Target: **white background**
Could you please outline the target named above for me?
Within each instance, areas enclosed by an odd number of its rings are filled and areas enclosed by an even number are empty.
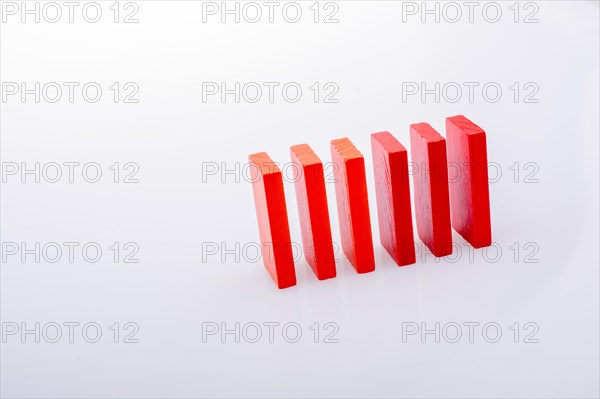
[[[532,9],[521,4],[518,24],[510,2],[501,2],[502,16],[496,24],[482,18],[482,2],[469,23],[466,6],[458,23],[403,14],[403,2],[338,1],[337,23],[313,23],[312,2],[301,3],[303,15],[299,23],[287,23],[277,11],[273,22],[220,21],[218,14],[203,23],[201,1],[138,1],[137,24],[113,23],[112,2],[99,2],[104,12],[99,23],[87,23],[76,10],[75,22],[22,21],[11,15],[0,27],[0,77],[3,83],[97,82],[104,90],[97,104],[84,101],[79,90],[72,104],[64,97],[55,104],[12,95],[1,103],[1,156],[4,169],[10,163],[97,162],[104,172],[99,183],[87,183],[78,172],[72,184],[64,176],[57,184],[7,175],[1,190],[1,241],[5,243],[97,242],[104,252],[97,264],[83,261],[80,248],[72,264],[65,255],[56,263],[9,255],[1,265],[1,316],[3,328],[80,322],[71,344],[64,326],[58,343],[19,334],[6,336],[1,345],[1,394],[5,397],[329,397],[599,397],[599,172],[599,10],[597,2],[537,2],[536,24],[521,21]],[[318,281],[303,258],[296,263],[298,285],[277,291],[260,261],[202,253],[208,243],[223,243],[229,250],[259,241],[250,183],[237,174],[202,176],[203,165],[214,162],[230,169],[243,167],[249,154],[265,150],[278,162],[287,163],[291,144],[309,143],[325,163],[330,161],[329,140],[348,136],[365,155],[377,270],[358,276],[340,251],[336,279]],[[501,169],[502,176],[490,186],[493,238],[502,252],[468,249],[460,235],[453,235],[461,252],[455,262],[420,253],[416,264],[399,269],[379,244],[369,134],[388,129],[408,148],[408,124],[427,121],[444,135],[444,117],[464,114],[487,131],[488,159]],[[285,101],[278,90],[274,102],[220,101],[218,96],[202,101],[202,82],[281,82],[298,82],[304,92],[296,104]],[[415,95],[403,100],[403,82],[480,83],[471,103],[465,90],[458,103]],[[202,337],[203,322],[230,327],[279,322],[272,344],[265,328],[258,344],[231,335]],[[410,324],[428,328],[461,325],[463,334],[458,343],[449,342],[455,330],[446,329],[447,335],[401,336]],[[139,164],[138,184],[114,183],[110,164]],[[314,103],[310,87],[314,82],[338,84],[337,103]],[[138,103],[114,103],[110,84],[136,82]],[[301,243],[293,183],[285,182],[292,241]],[[114,343],[110,325],[136,322],[138,343]],[[112,243],[136,242],[138,263],[113,262]],[[537,84],[536,103],[514,102],[513,82]],[[97,322],[104,334],[96,344],[82,339],[81,325]],[[333,240],[339,240],[333,183],[327,185]],[[298,343],[288,343],[280,330],[285,323],[298,323],[303,333]],[[495,104],[482,97],[481,87],[493,81],[504,90]],[[485,323],[497,323],[503,331],[497,343],[488,343],[481,331]],[[336,323],[335,343],[324,343],[326,322]],[[525,343],[527,322],[539,327],[532,343]],[[480,322],[470,343],[465,322]],[[523,259],[537,247],[536,264]],[[320,334],[315,344],[312,326],[318,321]],[[519,323],[517,344],[511,327]],[[533,169],[535,182],[524,182]]]

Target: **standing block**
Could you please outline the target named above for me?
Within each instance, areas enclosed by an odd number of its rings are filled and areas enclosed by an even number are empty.
[[[486,135],[481,128],[462,115],[446,118],[446,136],[448,144],[448,156],[450,165],[457,167],[458,176],[452,179],[450,183],[452,226],[460,234],[475,248],[492,245],[491,230]]]
[[[411,153],[412,162],[416,164],[416,169],[413,178],[417,231],[420,238],[435,256],[439,257],[448,255],[452,253],[452,237],[450,215],[447,157],[445,139],[427,123],[419,123],[410,126]]]
[[[296,279],[286,207],[282,176],[281,171],[265,152],[249,155],[250,166],[254,169],[252,183],[260,236],[263,262],[270,275],[280,289],[296,285]]]
[[[303,247],[305,257],[319,280],[336,277],[336,270],[329,216],[324,176],[322,162],[307,144],[301,144],[290,147],[291,159],[293,164],[295,187],[302,235]]]
[[[379,132],[371,135],[371,140],[376,192],[380,239],[383,246],[392,257],[398,266],[402,266],[415,263],[416,259],[413,232],[408,169],[408,158],[406,149],[390,132]]]
[[[364,158],[347,137],[331,141],[331,147],[332,159],[335,166],[336,174],[335,188],[342,246],[343,251],[357,272],[364,273],[373,271],[375,267],[374,254],[367,193]]]

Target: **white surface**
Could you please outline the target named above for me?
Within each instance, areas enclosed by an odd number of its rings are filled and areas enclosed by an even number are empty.
[[[474,23],[421,22],[416,17],[403,24],[401,2],[339,2],[338,24],[313,24],[308,16],[299,23],[202,23],[201,2],[139,2],[138,24],[113,24],[108,16],[99,23],[20,23],[13,18],[1,25],[1,81],[6,82],[99,82],[106,90],[101,102],[21,103],[12,99],[1,105],[1,162],[99,162],[105,174],[99,183],[21,183],[13,177],[1,186],[1,242],[99,242],[105,251],[99,263],[39,262],[10,257],[1,266],[1,317],[4,329],[9,323],[98,322],[103,330],[102,340],[92,345],[76,335],[75,342],[39,343],[10,336],[1,344],[1,395],[7,397],[185,397],[245,396],[394,397],[599,397],[599,224],[598,163],[599,27],[597,2],[539,2],[538,24],[513,23],[508,3],[501,3],[505,14],[498,24],[487,23],[478,15]],[[288,162],[290,145],[308,142],[326,163],[330,160],[328,141],[347,135],[365,155],[377,266],[375,272],[357,276],[340,251],[337,278],[318,282],[303,259],[296,264],[298,285],[277,291],[261,263],[214,257],[202,262],[202,242],[224,242],[229,247],[259,240],[250,183],[214,178],[202,184],[202,162],[245,163],[248,154],[266,150],[276,161]],[[480,249],[471,263],[465,253],[457,263],[435,262],[431,255],[409,267],[397,268],[379,243],[368,134],[387,129],[408,146],[408,124],[426,120],[443,134],[445,117],[462,113],[487,130],[489,159],[502,167],[502,179],[491,186],[493,238],[504,251],[498,263],[486,262]],[[202,82],[298,82],[306,90],[301,102],[202,103]],[[402,103],[402,82],[498,82],[504,90],[501,101],[420,102],[417,98]],[[257,344],[209,337],[202,343],[202,323],[298,322],[304,333],[299,343],[288,343],[278,334],[272,344],[265,337]],[[504,334],[498,343],[487,343],[479,331],[471,344],[465,336],[457,344],[414,336],[402,341],[403,323],[499,323]],[[139,104],[112,104],[107,87],[114,82],[137,82]],[[308,85],[335,81],[340,87],[337,104],[311,103]],[[139,164],[138,184],[111,183],[108,166],[115,162]],[[113,263],[108,246],[115,242],[137,242],[139,264]],[[514,82],[537,82],[539,103],[514,103],[508,88]],[[109,325],[134,321],[139,327],[137,344],[113,343]],[[312,323],[336,322],[338,343],[312,343]],[[511,164],[537,163],[539,184],[514,183]],[[512,323],[536,322],[538,343],[513,343]],[[539,263],[513,262],[512,243],[537,243]],[[285,183],[292,240],[301,243],[293,185]],[[327,186],[334,241],[339,239],[333,184]],[[456,242],[466,251],[463,239],[455,234]]]

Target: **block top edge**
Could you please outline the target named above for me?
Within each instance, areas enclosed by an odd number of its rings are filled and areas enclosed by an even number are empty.
[[[439,133],[429,124],[425,122],[414,124],[410,124],[411,135],[413,132],[422,138],[427,142],[434,142],[445,141],[445,138]]]
[[[345,159],[363,158],[362,154],[347,137],[336,139],[331,141],[331,146],[339,155]]]
[[[261,152],[252,154],[248,157],[249,161],[257,167],[262,175],[274,174],[281,173],[280,169],[276,164],[269,156],[266,152]]]
[[[317,164],[322,164],[321,160],[308,144],[298,144],[290,147],[290,151],[293,155],[303,166],[307,166]]]
[[[463,115],[458,115],[446,118],[446,122],[452,124],[468,135],[485,134],[485,131],[480,127],[467,118]]]
[[[378,143],[389,153],[405,152],[407,151],[400,141],[395,138],[391,133],[387,131],[380,132],[371,134],[371,138]]]

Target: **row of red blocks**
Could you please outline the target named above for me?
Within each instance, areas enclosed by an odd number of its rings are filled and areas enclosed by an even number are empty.
[[[462,115],[446,118],[446,140],[426,122],[410,125],[410,146],[412,163],[420,166],[421,172],[413,174],[415,211],[418,236],[435,256],[440,257],[452,254],[452,227],[475,248],[491,246],[491,232],[487,162],[486,135],[482,129]],[[416,262],[409,182],[409,163],[406,149],[389,131],[371,134],[380,239],[383,246],[399,266],[412,264]],[[374,253],[369,210],[364,157],[347,137],[331,141],[331,156],[337,170],[335,188],[342,249],[348,259],[358,273],[366,273],[375,270]],[[305,258],[319,280],[336,277],[336,270],[322,162],[306,143],[291,147],[291,159],[298,167],[293,169]],[[259,172],[260,178],[253,180],[253,190],[265,267],[279,288],[286,288],[296,284],[296,279],[281,171],[266,152],[249,155],[249,161]],[[459,168],[460,178],[448,181],[448,161]]]

